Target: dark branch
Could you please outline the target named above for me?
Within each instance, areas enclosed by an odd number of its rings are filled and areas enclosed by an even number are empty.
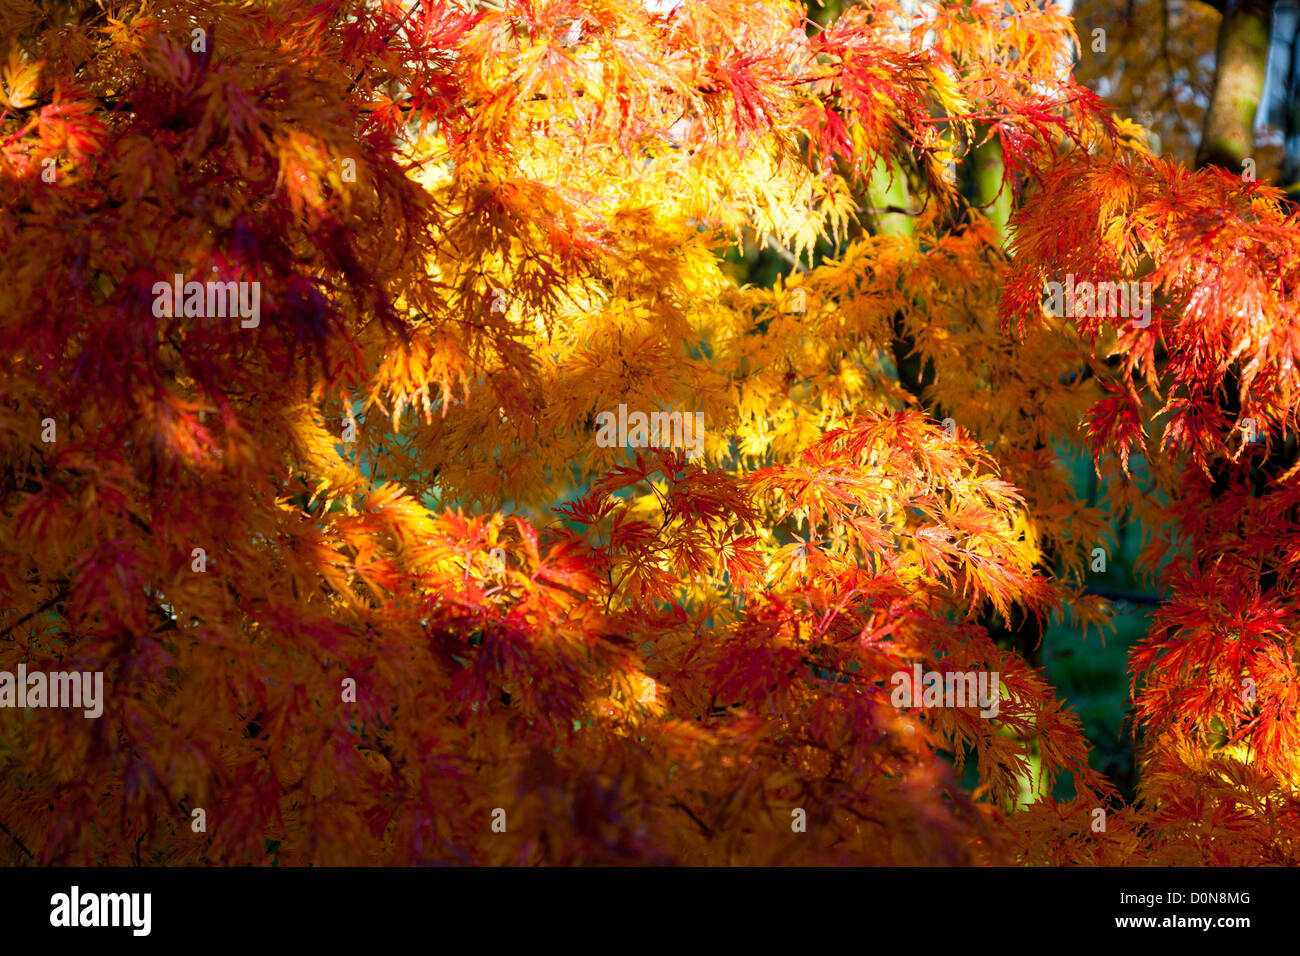
[[[28,858],[34,860],[35,858],[29,849],[0,821],[0,831],[3,831],[18,847],[22,852],[26,854]]]

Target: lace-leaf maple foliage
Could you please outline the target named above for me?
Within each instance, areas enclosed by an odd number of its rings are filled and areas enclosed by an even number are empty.
[[[822,31],[792,2],[565,0],[465,8],[446,3],[65,3],[56,11],[17,0],[0,4],[4,108],[0,120],[0,553],[0,671],[103,671],[103,715],[56,708],[0,709],[0,814],[12,863],[211,863],[289,863],[959,863],[1285,860],[1294,828],[1290,635],[1291,480],[1246,503],[1249,455],[1233,447],[1223,488],[1203,478],[1233,424],[1214,411],[1229,383],[1271,450],[1292,440],[1291,295],[1297,231],[1266,188],[1164,165],[1147,154],[1140,133],[1062,71],[1075,39],[1068,17],[1026,2],[852,6]],[[1105,534],[1105,512],[1079,501],[1053,460],[1051,442],[1090,441],[1121,498],[1172,522],[1151,554],[1174,590],[1133,662],[1138,717],[1154,745],[1142,804],[1128,808],[1088,762],[1088,741],[1039,668],[993,639],[990,619],[1067,613],[1085,629],[1106,627],[1108,606],[1081,586],[1088,549]],[[1141,333],[1045,313],[1041,282],[1067,270],[1148,274],[1166,297]],[[703,413],[703,454],[603,447],[595,419],[618,406]],[[954,183],[977,141],[996,136],[1020,199],[1014,257]],[[912,669],[997,672],[999,710],[894,707],[890,676]],[[807,258],[828,239],[841,251],[769,288],[737,287],[719,255],[748,229]],[[859,200],[880,168],[897,170],[923,199],[906,234],[862,233]],[[258,283],[257,316],[156,308],[156,282]],[[928,397],[954,421],[929,417],[888,356],[901,329],[934,374]],[[1159,448],[1141,444],[1160,410],[1175,416]],[[1259,683],[1250,707],[1231,693],[1243,668]],[[1138,456],[1158,491],[1121,480]],[[1048,793],[1026,799],[1026,779],[1038,772]]]

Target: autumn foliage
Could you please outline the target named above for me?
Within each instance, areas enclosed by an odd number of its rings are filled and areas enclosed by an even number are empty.
[[[1299,564],[1300,224],[1270,185],[1152,155],[1143,132],[1070,76],[1075,30],[1061,10],[1025,1],[852,4],[823,31],[791,0],[511,0],[487,7],[440,2],[66,3],[0,2],[0,292],[0,671],[103,671],[103,716],[56,708],[0,709],[0,858],[9,863],[190,863],[1221,864],[1300,864],[1300,693],[1294,656]],[[1059,618],[1104,638],[1111,605],[1086,587],[1089,555],[1126,508],[1156,529],[1143,558],[1166,595],[1129,662],[1142,785],[1132,806],[1094,769],[1079,720],[1008,632]],[[597,416],[619,407],[703,412],[703,452],[598,445]],[[895,707],[890,677],[914,669],[997,673],[1001,709]],[[1080,281],[1151,283],[1151,322],[1051,314],[1042,287],[1068,273]],[[259,322],[156,308],[155,282],[259,283]],[[1015,209],[1007,243],[957,181],[980,143],[998,144]],[[737,285],[721,256],[746,230],[786,248],[802,265],[772,287]],[[1064,444],[1085,447],[1113,494],[1099,507],[1078,498],[1055,457]],[[907,184],[906,230],[862,200],[884,176]]]

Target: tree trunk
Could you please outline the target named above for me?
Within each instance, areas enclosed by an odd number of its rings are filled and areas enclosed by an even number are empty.
[[[1197,166],[1217,165],[1238,173],[1243,169],[1242,161],[1254,155],[1254,119],[1259,105],[1266,73],[1272,13],[1275,0],[1231,0],[1225,6],[1218,36],[1215,82],[1196,159]]]

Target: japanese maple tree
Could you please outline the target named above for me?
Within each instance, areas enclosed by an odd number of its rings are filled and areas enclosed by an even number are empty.
[[[1300,532],[1296,423],[1300,226],[1274,186],[1153,156],[1143,130],[1071,77],[1075,29],[1060,9],[1024,1],[851,4],[822,28],[791,0],[563,0],[459,6],[450,2],[0,3],[0,249],[0,672],[103,672],[103,711],[0,706],[0,821],[7,863],[269,863],[414,863],[1300,863],[1294,629]],[[1146,562],[1169,592],[1129,664],[1144,757],[1139,801],[1130,807],[1088,760],[1089,742],[1022,640],[1054,615],[1101,635],[1112,609],[1086,582],[1090,553],[1106,539],[1108,512],[1134,508],[1155,529]],[[1149,283],[1150,322],[1052,312],[1043,288],[1068,274],[1079,281]],[[892,679],[915,671],[993,674],[998,708],[898,706]],[[596,438],[619,408],[702,419],[699,451]],[[722,257],[744,234],[762,236],[798,265],[773,286],[738,285]],[[960,183],[981,150],[996,145],[1012,213],[1006,237]],[[1114,492],[1104,508],[1078,498],[1053,444],[1085,445]]]

